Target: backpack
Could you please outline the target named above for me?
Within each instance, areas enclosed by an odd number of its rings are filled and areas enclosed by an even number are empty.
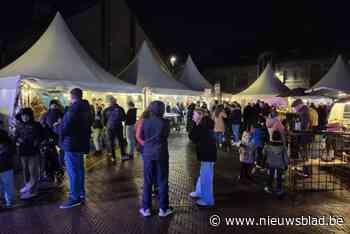
[[[115,108],[111,108],[108,112],[108,125],[109,127],[114,128],[120,125],[126,118],[125,113],[121,107],[117,107]]]

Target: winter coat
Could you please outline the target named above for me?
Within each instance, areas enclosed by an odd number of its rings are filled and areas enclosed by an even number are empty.
[[[19,154],[19,155],[24,157],[29,156],[34,156],[38,155],[39,151],[39,148],[40,144],[44,138],[44,131],[40,123],[34,121],[30,121],[25,123],[23,122],[19,122],[16,127],[15,133],[15,137],[16,145],[18,146]]]
[[[15,148],[13,143],[9,137],[7,139],[3,139],[3,141],[0,141],[0,173],[13,169],[13,159],[15,152]],[[0,130],[0,131],[4,131],[5,130]],[[3,133],[6,134],[7,136],[7,133]]]
[[[318,117],[319,119],[318,115],[317,110],[313,109],[315,108],[310,107],[309,110],[309,128],[312,129],[318,127],[319,123],[318,122]]]
[[[254,163],[255,159],[254,156],[255,148],[256,148],[251,138],[251,134],[246,131],[245,131],[242,136],[242,142],[239,148],[239,150],[240,162],[245,163],[251,164]]]
[[[197,156],[198,161],[210,162],[214,162],[217,160],[217,156],[216,141],[214,136],[213,127],[214,129],[214,124],[213,120],[208,117],[204,117],[199,125],[195,125],[193,129],[191,131],[189,135],[190,139],[196,144],[196,148]]]
[[[221,112],[220,112],[218,116],[215,116],[215,113],[213,118],[215,123],[214,132],[218,132],[222,133],[225,132],[225,124],[224,119],[228,117],[227,116],[225,112],[223,111]]]
[[[153,116],[143,120],[141,130],[141,138],[144,142],[143,154],[144,160],[169,160],[168,143],[168,137],[170,133],[170,125],[169,121],[163,118]]]
[[[304,105],[299,111],[299,114],[301,122],[301,130],[304,131],[309,129],[310,124],[310,120],[309,109],[308,107]]]
[[[135,125],[137,117],[137,110],[136,108],[132,108],[128,110],[126,116],[125,124],[126,126]]]
[[[63,112],[59,109],[50,109],[45,113],[44,113],[40,120],[40,122],[44,129],[45,133],[45,137],[46,139],[50,138],[54,140],[56,143],[57,145],[58,141],[58,136],[54,131],[54,124],[59,121],[58,120],[63,118]]]
[[[282,142],[271,142],[264,147],[264,151],[262,152],[266,155],[267,161],[265,162],[267,162],[270,168],[274,168],[285,169],[288,167],[288,161],[289,163],[287,151]]]
[[[114,130],[122,129],[123,125],[122,124],[126,119],[126,115],[124,109],[120,106],[117,104],[115,104],[105,109],[103,113],[103,122],[107,129]]]
[[[90,105],[87,100],[80,100],[70,106],[65,114],[61,123],[55,130],[59,133],[60,139],[60,145],[63,150],[69,152],[84,153],[88,153],[90,148],[91,126],[92,126],[93,118]]]
[[[242,118],[242,114],[240,108],[236,108],[231,112],[231,116],[232,124],[235,125],[240,125],[241,123]]]

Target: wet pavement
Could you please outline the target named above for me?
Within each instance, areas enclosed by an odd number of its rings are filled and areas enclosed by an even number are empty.
[[[236,180],[239,170],[238,158],[232,153],[220,153],[218,159],[215,170],[215,189],[216,207],[211,209],[200,209],[195,206],[195,202],[188,197],[194,186],[199,167],[193,149],[184,134],[176,134],[169,139],[170,155],[170,173],[169,180],[171,205],[175,208],[175,213],[171,218],[161,219],[156,215],[149,218],[142,218],[138,213],[142,189],[142,162],[138,156],[132,161],[122,162],[118,161],[115,166],[103,157],[90,159],[87,165],[87,203],[83,206],[65,210],[57,209],[66,196],[67,188],[42,195],[34,201],[11,210],[0,210],[0,233],[19,234],[29,233],[42,234],[55,233],[60,234],[69,233],[230,233],[350,233],[350,210],[348,206],[350,199],[350,193],[346,190],[335,192],[324,192],[293,195],[288,195],[282,198],[278,198],[263,192],[263,183],[238,183]],[[300,217],[302,216],[338,216],[344,218],[346,224],[339,226],[256,226],[225,226],[225,217],[250,217],[271,219],[277,217]],[[217,227],[210,226],[209,217],[213,215],[220,215],[222,223]],[[158,206],[154,203],[154,214]]]

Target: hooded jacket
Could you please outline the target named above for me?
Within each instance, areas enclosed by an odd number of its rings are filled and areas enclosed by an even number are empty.
[[[165,109],[164,104],[158,101],[151,103],[149,108],[152,114],[150,118],[143,120],[141,128],[141,138],[144,142],[143,155],[144,160],[169,160],[168,141],[168,137],[170,133],[170,125],[169,121],[163,118],[164,110]]]
[[[204,117],[199,125],[195,125],[193,129],[191,131],[189,135],[189,138],[196,144],[196,148],[197,156],[198,161],[213,162],[217,161],[217,153],[216,142],[213,129],[214,129],[214,123],[212,119],[208,117]]]
[[[88,101],[84,100],[80,100],[70,106],[64,115],[62,123],[58,127],[58,131],[60,138],[60,145],[63,150],[69,152],[84,153],[88,153],[90,148],[90,143],[91,127],[93,119],[92,113]]]
[[[271,142],[264,147],[264,154],[265,154],[267,158],[267,162],[270,168],[274,168],[285,169],[288,167],[288,162],[289,162],[286,148],[284,147],[282,142]]]

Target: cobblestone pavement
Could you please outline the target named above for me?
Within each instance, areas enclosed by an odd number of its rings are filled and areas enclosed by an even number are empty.
[[[67,189],[42,196],[32,203],[10,210],[1,210],[0,215],[0,233],[18,234],[31,233],[35,234],[64,233],[223,233],[350,233],[350,210],[348,206],[350,196],[348,191],[328,193],[311,193],[291,198],[290,196],[279,199],[263,192],[263,186],[258,184],[241,184],[235,181],[239,168],[238,160],[232,154],[220,153],[215,172],[215,185],[216,207],[212,209],[198,209],[188,195],[193,189],[198,170],[198,166],[192,147],[188,142],[186,135],[179,134],[171,137],[169,141],[171,158],[170,163],[170,196],[171,204],[177,212],[173,217],[166,219],[161,219],[156,215],[147,219],[140,217],[138,213],[142,189],[142,162],[138,157],[134,160],[114,165],[110,164],[107,160],[99,159],[89,162],[87,177],[87,200],[86,205],[67,210],[58,209],[59,204],[65,199]],[[219,214],[221,218],[228,217],[279,217],[324,216],[335,215],[344,217],[346,223],[341,226],[285,226],[255,227],[241,226],[227,227],[223,223],[218,227],[210,227],[209,222],[209,217],[214,214]]]

